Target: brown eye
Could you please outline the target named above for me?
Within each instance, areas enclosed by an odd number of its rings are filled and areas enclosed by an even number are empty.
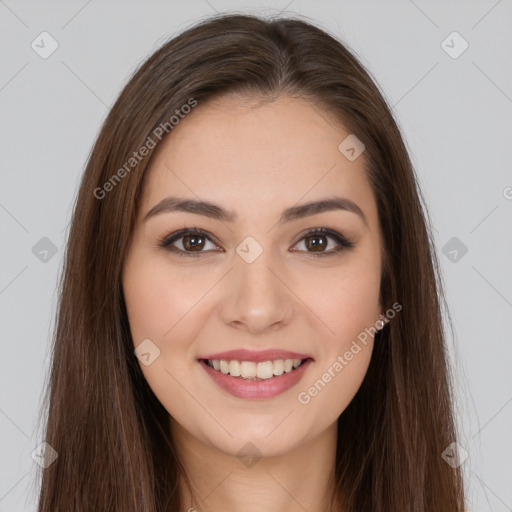
[[[199,251],[204,247],[205,243],[205,237],[201,235],[195,234],[187,235],[182,237],[182,244],[186,251],[187,250],[195,251]]]
[[[170,235],[161,240],[159,244],[162,247],[176,254],[186,256],[200,256],[202,253],[215,251],[219,247],[214,243],[213,243],[207,233],[202,231],[203,230],[185,228]],[[210,249],[206,244],[211,244]]]
[[[325,239],[329,238],[324,235],[311,235],[304,238],[305,242],[305,246],[312,251],[318,252],[322,252],[329,243]]]
[[[302,252],[313,253],[319,256],[325,256],[334,254],[344,250],[353,248],[356,244],[339,233],[325,228],[315,228],[307,231],[296,246],[303,244],[305,248]]]
[[[185,228],[169,235],[160,241],[159,245],[169,251],[181,256],[199,256],[203,253],[220,252],[224,252],[211,239],[209,234],[197,228],[193,229]],[[303,252],[310,253],[320,256],[326,256],[334,254],[344,250],[353,248],[355,244],[339,233],[325,228],[315,228],[307,231],[296,245],[304,244],[305,249],[291,249],[295,252]],[[207,243],[211,243],[211,249],[207,248]]]

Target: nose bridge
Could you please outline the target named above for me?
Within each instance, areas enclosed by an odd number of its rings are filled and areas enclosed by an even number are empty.
[[[293,296],[283,283],[284,279],[279,277],[280,267],[275,256],[270,249],[266,250],[253,240],[244,240],[238,247],[234,262],[234,268],[230,275],[229,285],[222,309],[225,323],[233,325],[242,326],[253,332],[262,331],[270,327],[289,322],[293,309]]]

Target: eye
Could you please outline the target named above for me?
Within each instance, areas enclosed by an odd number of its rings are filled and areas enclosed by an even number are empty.
[[[214,251],[218,252],[222,251],[211,239],[208,233],[198,228],[185,228],[167,236],[159,241],[159,246],[164,248],[180,256],[198,256],[202,253]],[[356,244],[339,233],[325,228],[313,228],[308,230],[294,247],[303,243],[306,250],[301,252],[307,252],[312,253],[316,256],[325,256],[334,254],[346,249],[352,249]],[[210,250],[204,250],[209,242],[212,246]],[[334,244],[329,245],[328,239],[334,240]],[[296,248],[292,252],[299,252]]]
[[[334,254],[346,249],[352,249],[356,244],[348,239],[340,233],[324,228],[311,228],[302,237],[297,245],[303,244],[307,252],[313,253],[317,256],[325,256]],[[329,239],[334,240],[334,243],[329,246]],[[324,250],[328,248],[331,250]]]
[[[212,249],[216,251],[217,246],[211,241],[209,235],[204,231],[198,228],[190,229],[191,228],[186,228],[173,233],[166,237],[159,242],[159,246],[168,250],[181,256],[199,256],[201,253],[210,251],[204,251],[203,248],[207,247],[208,242],[213,246]]]

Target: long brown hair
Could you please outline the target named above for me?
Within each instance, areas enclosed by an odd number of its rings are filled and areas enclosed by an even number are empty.
[[[338,420],[339,438],[344,441],[336,456],[336,489],[347,511],[398,512],[429,512],[436,510],[463,512],[464,508],[463,478],[460,469],[450,467],[440,455],[456,438],[443,320],[444,293],[427,211],[402,136],[390,110],[373,79],[348,48],[316,26],[298,19],[265,19],[243,15],[221,15],[200,22],[164,44],[132,76],[107,116],[89,157],[75,205],[60,285],[51,370],[44,405],[44,440],[57,451],[58,457],[41,475],[38,512],[90,511],[155,512],[185,510],[178,493],[178,482],[182,469],[169,433],[168,413],[149,388],[134,354],[121,285],[121,270],[134,225],[143,179],[153,152],[163,138],[156,136],[174,113],[194,101],[198,104],[224,93],[270,98],[285,94],[314,102],[334,119],[339,121],[365,145],[364,160],[367,177],[376,197],[384,247],[381,300],[385,311],[397,300],[403,308],[378,336],[368,371],[359,391]],[[143,146],[150,148],[142,158],[139,153]]]

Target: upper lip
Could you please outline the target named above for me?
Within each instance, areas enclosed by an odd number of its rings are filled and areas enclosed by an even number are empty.
[[[300,359],[302,360],[312,358],[309,355],[295,352],[275,349],[271,349],[259,351],[254,351],[246,349],[239,349],[237,350],[232,350],[199,357],[198,359],[213,360],[232,360],[256,362],[270,361],[280,359]]]

